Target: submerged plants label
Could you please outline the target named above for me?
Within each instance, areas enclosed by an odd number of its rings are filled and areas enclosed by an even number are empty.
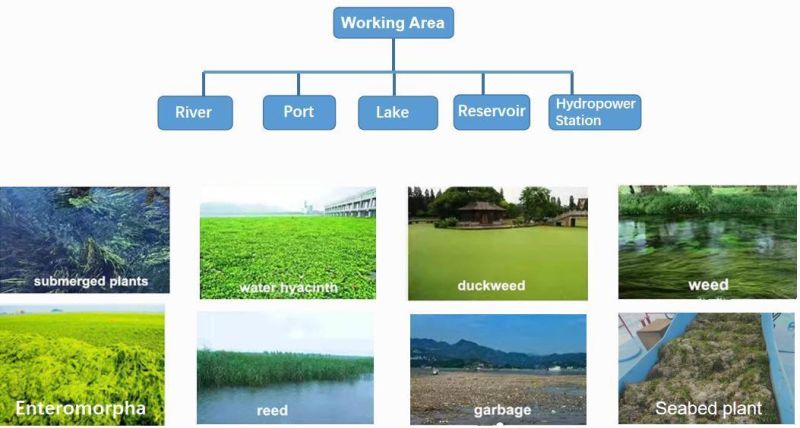
[[[0,187],[0,293],[168,293],[170,284],[169,222],[170,216],[170,190],[166,187]]]

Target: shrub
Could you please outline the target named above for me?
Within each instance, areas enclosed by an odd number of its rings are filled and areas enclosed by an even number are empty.
[[[443,219],[437,220],[433,225],[437,228],[448,228],[455,227],[458,223],[458,219],[454,217],[448,217]]]

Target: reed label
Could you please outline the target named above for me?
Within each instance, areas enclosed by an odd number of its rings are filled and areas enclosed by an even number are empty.
[[[288,416],[289,413],[288,404],[281,407],[257,407],[257,416]]]

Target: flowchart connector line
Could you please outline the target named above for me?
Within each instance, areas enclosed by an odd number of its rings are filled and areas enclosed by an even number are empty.
[[[408,39],[451,39],[454,35],[455,14],[452,7],[336,7],[333,12],[333,35],[338,39],[365,39],[390,40],[390,65],[379,60],[375,69],[354,69],[344,64],[345,69],[201,69],[201,95],[165,95],[158,98],[158,127],[163,130],[230,130],[233,126],[233,98],[223,93],[228,85],[220,85],[207,96],[207,77],[213,75],[260,76],[285,76],[283,95],[266,94],[263,98],[263,127],[268,130],[332,130],[336,127],[337,108],[334,87],[323,95],[302,95],[302,78],[310,75],[313,83],[315,76],[373,76],[379,85],[386,84],[385,77],[391,77],[391,94],[361,96],[358,100],[358,126],[360,130],[433,131],[439,126],[439,95],[398,96],[398,76],[463,76],[466,90],[452,97],[453,128],[464,131],[502,130],[528,130],[531,125],[531,97],[523,91],[506,89],[510,84],[531,83],[521,78],[549,74],[548,87],[555,83],[562,88],[549,96],[546,102],[548,109],[548,126],[555,131],[634,131],[640,129],[642,121],[641,97],[636,94],[580,93],[576,95],[574,69],[398,69],[396,41]],[[291,77],[296,78],[296,95],[286,94]],[[487,92],[487,76],[502,86]],[[474,89],[478,79],[480,83],[480,93]],[[497,76],[513,76],[503,80]]]
[[[406,74],[437,75],[478,75],[482,74],[493,75],[567,75],[573,74],[573,70],[480,70],[399,70],[394,70],[207,70],[203,71],[204,74],[215,75],[238,75],[279,74],[295,74],[340,75],[391,74],[395,73],[399,75]]]
[[[396,96],[397,91],[396,85],[397,75],[481,75],[481,93],[485,95],[485,81],[486,75],[569,75],[570,81],[570,94],[574,96],[574,70],[568,70],[400,70],[396,69],[395,39],[392,39],[392,68],[388,70],[203,70],[201,76],[201,95],[206,97],[206,75],[295,75],[297,79],[297,93],[300,94],[300,74],[321,75],[392,75],[392,95]]]
[[[396,77],[397,79],[396,72],[396,39],[392,38],[391,48],[392,54],[391,66],[392,70],[392,95],[396,97]]]
[[[574,95],[574,71],[570,71],[570,95]]]

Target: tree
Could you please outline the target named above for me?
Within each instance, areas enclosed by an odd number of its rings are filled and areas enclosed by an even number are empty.
[[[523,216],[526,221],[535,221],[544,219],[553,213],[554,204],[551,203],[550,190],[542,187],[527,187],[522,190],[520,197],[520,203]]]
[[[577,206],[576,205],[573,195],[570,195],[569,200],[569,209],[570,211],[575,210]]]
[[[502,207],[506,208],[508,204],[500,193],[492,187],[452,187],[447,189],[433,200],[429,206],[429,212],[441,218],[454,217],[458,217],[459,209],[471,202],[478,201],[490,202]]]
[[[520,206],[516,204],[512,203],[508,203],[508,205],[506,209],[506,217],[512,219],[519,218],[522,214],[522,212]]]

